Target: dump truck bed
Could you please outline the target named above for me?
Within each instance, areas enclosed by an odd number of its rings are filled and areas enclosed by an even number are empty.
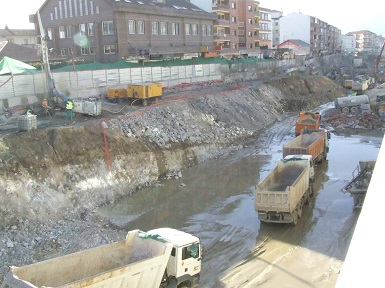
[[[144,233],[137,230],[129,232],[125,240],[89,249],[44,261],[21,267],[11,267],[3,282],[1,288],[11,287],[18,287],[22,288],[31,287],[50,287],[73,288],[83,287],[96,288],[135,287],[159,287],[160,283],[171,253],[172,246],[171,244],[148,238],[138,237]]]
[[[307,164],[303,161],[282,163],[281,160],[274,169],[261,183],[256,186],[255,203],[255,210],[260,211],[288,212],[290,213],[294,210],[309,186],[309,170]]]
[[[288,155],[296,155],[300,154],[305,155],[312,155],[313,159],[317,160],[321,157],[325,149],[325,133],[324,129],[319,131],[315,131],[310,133],[302,133],[294,139],[283,145],[283,157],[286,157]]]
[[[300,112],[300,113],[295,125],[295,133],[297,137],[302,131],[303,130],[308,129],[315,130],[319,129],[320,121],[321,117],[318,113],[306,112]]]

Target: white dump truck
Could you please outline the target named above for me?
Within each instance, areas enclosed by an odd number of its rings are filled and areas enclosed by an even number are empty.
[[[330,134],[327,130],[323,129],[318,129],[316,130],[304,129],[301,134],[287,143],[283,145],[283,157],[286,157],[288,155],[298,154],[303,155],[311,155],[315,163],[319,163],[326,159],[329,151],[329,144]]]
[[[20,267],[11,266],[0,288],[58,287],[65,288],[85,287],[90,288],[144,287],[198,287],[201,267],[202,251],[200,241],[196,236],[177,230],[169,228],[160,228],[146,232],[135,230],[128,232],[126,239],[121,241],[93,248]]]
[[[360,108],[361,110],[361,105],[365,105],[370,104],[369,97],[365,94],[361,95],[351,96],[337,98],[334,103],[335,104],[335,108],[343,112],[344,113],[350,113],[348,112],[354,113],[358,112]]]
[[[277,165],[256,187],[254,202],[255,209],[258,213],[259,220],[263,222],[282,223],[291,223],[295,225],[298,221],[302,214],[302,209],[304,204],[308,203],[309,199],[313,194],[314,172],[315,174],[313,159],[311,155],[289,155],[284,158],[279,160]]]

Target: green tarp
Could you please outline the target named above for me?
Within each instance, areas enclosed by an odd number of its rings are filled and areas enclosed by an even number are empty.
[[[231,59],[225,59],[218,57],[213,58],[195,58],[182,60],[180,59],[166,60],[152,61],[148,61],[138,62],[140,61],[131,62],[120,60],[113,63],[106,64],[98,63],[98,62],[82,64],[75,64],[75,71],[99,70],[132,68],[145,67],[162,67],[185,66],[189,65],[210,64],[227,64],[230,68],[232,64],[255,63],[259,62],[272,61],[276,59],[245,58]],[[71,65],[59,68],[50,70],[56,72],[63,72],[74,71],[74,67]]]
[[[34,67],[21,61],[16,60],[12,58],[5,56],[0,62],[0,75],[13,74],[11,75],[18,74],[27,74],[37,72],[39,71]]]

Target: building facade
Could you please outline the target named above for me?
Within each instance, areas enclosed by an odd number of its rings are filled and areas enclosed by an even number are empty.
[[[274,10],[272,11],[271,12],[271,16],[272,34],[272,46],[273,48],[278,47],[276,46],[280,44],[280,32],[279,19],[283,16],[283,12],[281,11]]]
[[[260,31],[259,29],[260,41],[260,47],[262,50],[265,49],[271,49],[272,47],[272,23],[271,14],[272,10],[263,7],[259,7],[259,20],[260,26],[259,24]]]
[[[362,30],[358,31],[355,31],[347,33],[347,35],[351,35],[355,37],[356,43],[356,48],[357,52],[369,51],[373,51],[377,50],[378,45],[377,44],[377,35],[374,33],[370,31],[366,30]]]
[[[310,44],[310,53],[315,55],[318,54],[329,54],[341,51],[341,31],[335,27],[315,17],[306,15],[301,13],[293,13],[283,16],[279,19],[280,23],[280,43],[290,39],[298,39]]]
[[[205,11],[187,1],[181,0],[52,0],[46,0],[39,10],[44,31],[47,36],[47,45],[49,50],[66,59],[76,59],[86,62],[112,63],[120,59],[165,59],[183,56],[188,53],[198,53],[214,51],[213,38],[213,24],[216,15]],[[37,15],[35,15],[35,25],[37,34],[41,35],[38,23]]]
[[[31,48],[36,48],[36,38],[35,31],[32,29],[11,29],[6,25],[4,29],[0,29],[0,41],[5,41],[19,45],[20,45]]]
[[[349,53],[354,53],[356,50],[356,39],[354,35],[342,35],[341,38],[341,47],[342,51]]]
[[[216,49],[222,57],[247,56],[257,56],[260,52],[260,22],[259,1],[251,0],[212,0],[212,9],[217,15],[217,19],[214,23],[214,42]]]

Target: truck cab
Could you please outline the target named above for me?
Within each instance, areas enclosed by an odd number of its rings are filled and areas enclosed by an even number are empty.
[[[177,287],[183,283],[186,287],[198,287],[200,275],[202,255],[202,248],[198,237],[185,232],[170,228],[159,228],[147,232],[149,234],[158,235],[167,242],[173,245],[172,251],[168,261],[166,270],[163,278],[162,285],[168,285],[173,284]]]

